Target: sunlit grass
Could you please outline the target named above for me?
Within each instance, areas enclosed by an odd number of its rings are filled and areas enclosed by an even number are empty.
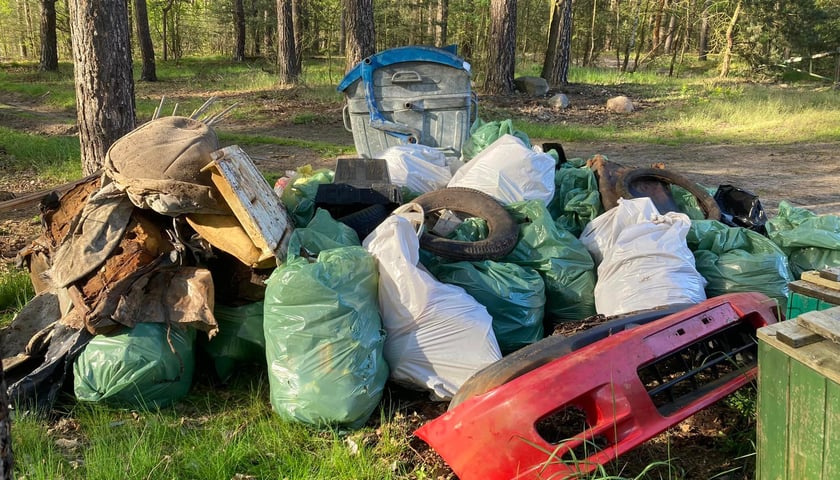
[[[43,177],[49,178],[59,181],[65,181],[81,177],[80,149],[78,137],[72,136],[47,136],[24,133],[5,127],[0,126],[0,145],[5,153],[0,156],[0,162],[5,168],[13,170],[33,170]]]
[[[13,318],[16,313],[34,296],[34,290],[27,271],[20,270],[14,270],[0,274],[0,327],[7,325]],[[8,233],[2,231],[2,227],[0,227],[0,234],[5,235]]]

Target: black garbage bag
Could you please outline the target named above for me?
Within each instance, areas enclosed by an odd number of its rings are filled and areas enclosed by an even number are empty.
[[[746,190],[730,185],[720,185],[715,193],[714,198],[721,211],[721,221],[725,224],[750,229],[766,236],[767,232],[765,226],[767,218],[758,196]]]

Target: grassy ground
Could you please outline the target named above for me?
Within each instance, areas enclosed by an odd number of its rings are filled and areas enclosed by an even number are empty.
[[[204,479],[299,478],[435,478],[451,474],[411,443],[410,433],[417,424],[413,400],[386,400],[369,425],[357,432],[318,431],[282,420],[270,410],[265,372],[258,369],[245,372],[232,384],[220,388],[199,380],[188,398],[172,408],[148,412],[66,402],[61,417],[49,418],[20,414],[15,418],[14,433],[18,477],[27,479],[200,478]],[[584,86],[581,99],[596,90],[631,96],[640,108],[636,115],[606,122],[577,121],[574,115],[549,111],[535,101],[497,102],[481,107],[487,118],[514,118],[516,126],[532,137],[573,141],[649,142],[679,144],[703,143],[814,142],[840,138],[840,102],[837,91],[820,87],[722,81],[687,74],[675,79],[651,73],[617,74],[614,70],[572,70],[571,82]],[[322,60],[306,64],[303,87],[278,89],[268,68],[258,63],[232,64],[220,59],[187,59],[177,63],[159,63],[160,82],[137,84],[138,120],[149,119],[163,96],[182,113],[191,112],[213,94],[227,102],[242,101],[231,117],[231,123],[270,124],[278,113],[265,105],[294,105],[286,119],[293,125],[319,125],[327,111],[340,110],[342,96],[333,89],[342,77],[341,63]],[[47,135],[32,127],[42,118],[11,110],[0,101],[0,118],[25,128],[0,127],[0,166],[4,175],[35,174],[59,181],[80,177],[78,144],[75,136]],[[0,95],[48,110],[51,120],[73,124],[75,103],[70,65],[63,64],[58,74],[38,73],[33,65],[2,64],[0,71]],[[347,143],[328,138],[304,139],[279,136],[269,130],[261,133],[221,132],[223,142],[245,145],[286,145],[306,149],[326,158],[353,151]],[[7,320],[33,294],[25,273],[14,271],[0,275],[0,311]],[[667,453],[646,461],[632,472],[612,465],[592,478],[692,478],[680,475],[682,459],[675,459],[671,468],[657,464],[656,460],[669,460]],[[748,437],[733,444],[730,435],[720,435],[721,449],[730,448],[733,465],[749,445],[750,407],[734,406]],[[579,115],[596,118],[603,113],[594,109]],[[556,122],[539,119],[544,114]]]

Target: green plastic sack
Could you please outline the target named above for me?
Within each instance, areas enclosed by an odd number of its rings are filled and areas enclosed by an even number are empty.
[[[313,170],[309,166],[298,169],[297,175],[283,191],[280,197],[296,227],[305,227],[313,217],[315,212],[315,200],[319,185],[332,183],[334,178],[334,172],[326,169]]]
[[[757,291],[777,300],[782,311],[786,311],[787,298],[789,293],[788,284],[793,277],[788,265],[787,255],[771,241],[755,231],[738,227],[730,227],[720,222],[711,220],[693,220],[687,236],[687,244],[694,254],[698,272],[707,280],[706,293],[709,298],[727,293]]]
[[[288,255],[296,256],[316,257],[321,251],[348,246],[360,246],[358,235],[351,227],[333,219],[327,210],[318,209],[306,228],[298,228],[293,231],[288,243]]]
[[[111,404],[136,408],[156,408],[168,406],[185,396],[191,387],[195,364],[193,348],[196,334],[194,329],[182,330],[178,327],[155,323],[139,323],[134,327],[113,335],[96,335],[88,344],[73,365],[75,395],[79,401],[104,402]]]
[[[512,352],[537,341],[543,338],[543,317],[545,301],[545,288],[541,275],[532,268],[522,267],[512,263],[503,263],[488,260],[477,262],[469,262],[465,261],[435,265],[431,271],[441,282],[460,286],[477,301],[485,306],[493,319],[492,327],[500,348],[503,354]]]
[[[267,282],[264,323],[271,405],[281,416],[317,426],[344,426],[357,429],[365,423],[380,401],[389,371],[383,356],[384,332],[378,308],[378,274],[374,258],[362,247],[353,246],[321,251],[316,263],[309,263],[305,258],[295,257],[273,272]]]
[[[806,209],[793,206],[786,201],[781,201],[778,215],[768,220],[766,226],[769,238],[789,255],[789,263],[795,279],[799,279],[802,272],[840,266],[840,216],[832,215],[818,215]]]
[[[502,260],[535,269],[542,275],[546,288],[546,305],[545,316],[555,322],[582,320],[595,314],[594,290],[596,278],[594,262],[584,245],[568,231],[557,228],[544,204],[538,201],[525,201],[510,204],[506,208],[520,225],[520,233],[518,242],[513,251]]]
[[[530,139],[525,133],[514,128],[511,120],[484,122],[478,117],[470,129],[470,136],[464,144],[462,151],[462,155],[466,161],[475,157],[479,153],[502,136],[506,134],[510,134],[522,140],[529,149],[530,147]]]
[[[265,343],[263,329],[263,302],[260,301],[235,307],[217,304],[214,307],[214,314],[220,330],[212,339],[208,340],[204,337],[199,337],[199,347],[213,359],[216,372],[221,380],[225,381],[230,378],[238,364],[249,363],[265,364]]]
[[[573,159],[563,164],[555,173],[555,195],[547,207],[558,228],[569,231],[573,236],[579,236],[588,223],[603,212],[597,181],[593,171],[586,166],[576,167],[577,163]]]

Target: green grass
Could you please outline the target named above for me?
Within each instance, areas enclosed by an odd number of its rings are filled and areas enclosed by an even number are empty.
[[[228,389],[197,386],[192,394],[173,408],[149,412],[139,412],[86,404],[75,404],[63,424],[71,427],[50,429],[44,419],[29,414],[14,419],[13,436],[17,458],[16,475],[33,480],[63,478],[67,479],[162,478],[192,478],[228,480],[239,474],[262,478],[315,479],[382,479],[403,477],[411,467],[400,459],[409,441],[405,431],[395,435],[386,423],[378,430],[368,428],[349,434],[330,431],[317,431],[297,423],[287,422],[271,411],[265,375],[244,375],[237,385]]]
[[[80,149],[78,137],[72,136],[46,136],[20,132],[0,125],[0,149],[5,153],[0,153],[0,167],[13,171],[18,170],[33,170],[40,175],[59,181],[72,179],[81,177]]]
[[[227,144],[236,144],[241,146],[254,145],[264,145],[268,144],[299,147],[309,149],[314,151],[325,157],[334,157],[340,155],[355,153],[355,147],[346,145],[340,145],[326,142],[305,140],[292,138],[277,137],[265,135],[258,135],[238,134],[222,132],[218,132],[220,141]]]
[[[30,280],[28,272],[21,270],[13,270],[0,275],[0,326],[5,326],[11,321],[13,317],[34,295],[34,290]]]

